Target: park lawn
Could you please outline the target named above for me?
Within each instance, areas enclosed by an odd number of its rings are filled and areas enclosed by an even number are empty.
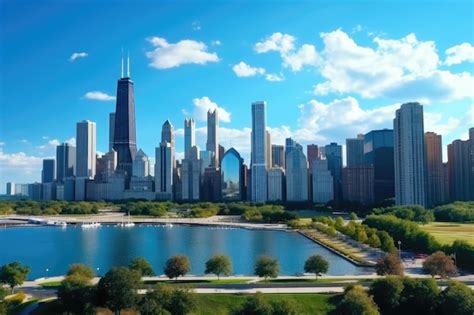
[[[474,223],[463,223],[441,222],[431,222],[431,223],[420,225],[421,228],[434,236],[436,240],[443,244],[452,244],[456,240],[463,240],[468,242],[469,244],[474,245]]]
[[[339,284],[362,283],[367,284],[365,283],[369,283],[374,279],[349,278],[345,279],[335,278],[322,278],[314,279],[306,278],[298,279],[292,278],[294,279],[268,279],[266,283],[264,279],[257,283],[265,284],[263,283],[284,284],[302,283],[323,284],[332,284],[330,283]]]
[[[46,288],[57,288],[61,285],[61,281],[50,281],[48,282],[44,282],[39,284],[41,287]]]
[[[159,283],[173,285],[181,285],[186,284],[184,285],[201,284],[243,284],[248,283],[249,279],[244,278],[240,279],[239,278],[233,279],[223,279],[217,280],[217,278],[212,280],[206,279],[198,279],[194,280],[184,279],[178,279],[178,281],[172,280],[148,280],[144,282],[147,285],[155,284]]]
[[[306,314],[326,314],[334,309],[339,295],[327,294],[305,294],[265,294],[264,298],[272,301],[285,299],[293,303],[296,308],[296,313],[301,315]],[[239,294],[198,294],[197,305],[197,310],[190,314],[199,315],[203,315],[207,314],[220,315],[230,314],[230,311],[240,304],[244,302],[249,295]]]

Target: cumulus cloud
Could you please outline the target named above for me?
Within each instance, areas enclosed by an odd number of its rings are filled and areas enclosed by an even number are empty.
[[[236,64],[232,67],[232,69],[237,76],[240,77],[249,77],[258,75],[262,75],[266,72],[264,68],[258,67],[253,67],[249,65],[242,61],[240,63]]]
[[[468,72],[454,73],[437,69],[440,63],[435,44],[431,41],[419,41],[414,34],[410,34],[400,39],[383,39],[377,36],[373,40],[375,48],[358,45],[348,34],[339,29],[335,31],[321,34],[324,44],[324,48],[320,54],[321,58],[320,73],[327,80],[314,86],[315,95],[325,95],[331,93],[357,93],[366,98],[387,97],[399,100],[420,100],[425,102],[438,101],[450,101],[474,97],[472,89],[474,82],[473,76]]]
[[[87,57],[88,55],[88,53],[84,52],[75,52],[70,56],[69,61],[72,62],[73,62],[78,59]]]
[[[284,76],[272,73],[267,73],[265,69],[261,67],[253,67],[249,65],[242,61],[240,63],[236,64],[232,67],[232,69],[237,76],[240,77],[264,76],[267,81],[273,81],[275,82],[284,80]]]
[[[55,149],[59,144],[60,146],[60,141],[57,139],[51,139],[44,144],[36,147],[41,150],[45,150],[53,148]]]
[[[200,98],[194,98],[193,101],[194,109],[193,114],[196,119],[203,121],[207,121],[207,113],[209,110],[213,111],[217,108],[219,119],[220,121],[225,122],[231,122],[231,113],[227,111],[222,107],[218,106],[219,105],[212,101],[206,96],[204,96]]]
[[[446,61],[445,59],[444,64],[449,65],[459,64],[463,62],[474,62],[474,47],[469,43],[465,43],[467,42],[454,46],[450,48],[445,51],[446,57]]]
[[[116,99],[115,96],[107,95],[109,94],[99,91],[90,91],[92,92],[87,92],[84,96],[85,99],[103,101],[113,101]]]
[[[218,54],[209,52],[207,46],[202,42],[187,39],[174,43],[169,43],[166,39],[159,37],[152,37],[147,39],[155,48],[151,51],[146,52],[146,56],[150,59],[150,66],[151,66],[157,69],[166,69],[178,67],[184,64],[205,64],[209,62],[219,62]]]
[[[255,44],[254,50],[259,54],[274,51],[279,52],[282,59],[282,65],[285,67],[290,69],[295,72],[300,71],[304,65],[316,66],[320,60],[314,45],[306,44],[302,45],[298,50],[295,45],[296,39],[294,36],[288,34],[284,34],[277,32],[271,35],[264,40]]]

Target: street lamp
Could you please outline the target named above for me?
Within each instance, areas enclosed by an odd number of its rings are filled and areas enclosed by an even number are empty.
[[[399,251],[399,257],[401,260],[401,243],[402,243],[399,239],[398,243]]]

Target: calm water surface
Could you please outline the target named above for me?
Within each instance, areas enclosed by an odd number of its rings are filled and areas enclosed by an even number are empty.
[[[138,256],[143,256],[151,263],[156,273],[161,274],[166,260],[172,255],[181,254],[187,255],[191,262],[191,274],[200,275],[204,273],[206,260],[214,254],[219,253],[231,256],[235,275],[252,275],[255,261],[259,256],[265,254],[279,259],[281,275],[292,275],[303,272],[304,261],[312,254],[322,254],[329,262],[330,266],[328,274],[335,275],[372,273],[371,269],[357,267],[295,232],[237,229],[220,229],[209,227],[176,225],[171,228],[156,226],[137,225],[131,228],[123,228],[106,225],[96,229],[84,229],[70,225],[66,228],[54,227],[21,227],[0,229],[0,265],[14,261],[18,261],[31,267],[30,279],[34,279],[39,277],[65,274],[70,264],[80,262],[88,265],[95,270],[99,268],[99,274],[103,274],[113,266],[127,265],[130,260]]]

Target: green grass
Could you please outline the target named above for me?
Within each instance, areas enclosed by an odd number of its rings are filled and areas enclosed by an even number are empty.
[[[326,314],[335,308],[336,295],[324,294],[265,294],[264,297],[271,301],[285,299],[292,302],[296,308],[297,314]],[[208,314],[221,315],[230,314],[230,310],[243,303],[248,295],[238,294],[199,294],[197,302],[197,310],[191,314],[200,315]]]
[[[296,308],[296,313],[300,315],[313,314],[327,314],[334,309],[336,304],[341,295],[327,294],[304,294],[265,294],[264,297],[271,301],[285,299],[291,302]],[[223,315],[230,314],[232,310],[244,301],[250,295],[246,294],[197,294],[197,306],[195,311],[190,314],[196,315],[206,315],[210,314],[217,315]],[[43,303],[32,313],[36,315],[42,315],[61,314],[57,299],[49,302]],[[100,314],[111,314],[102,309],[98,309]],[[130,310],[129,312],[122,312],[122,314],[139,314]]]
[[[250,279],[223,279],[217,280],[217,278],[214,280],[200,280],[202,279],[196,280],[182,280],[178,279],[178,281],[172,280],[148,280],[143,283],[147,284],[154,284],[159,283],[175,285],[188,284],[243,284],[247,283]]]
[[[425,225],[420,225],[421,228],[434,236],[436,240],[443,244],[452,244],[456,240],[464,240],[474,246],[474,223],[461,223],[439,222],[433,222]]]
[[[335,278],[318,278],[317,280],[313,278],[312,279],[308,278],[303,278],[301,279],[268,279],[266,283],[271,283],[277,284],[279,283],[283,284],[300,283],[326,284],[330,284],[332,283],[336,284],[347,283],[347,284],[352,283],[366,283],[372,281],[372,279],[365,279],[355,278],[353,279],[349,278],[345,279]],[[265,283],[265,282],[266,281],[262,280],[257,283]]]
[[[49,281],[51,282],[46,282],[40,283],[40,286],[43,288],[57,288],[61,285],[61,281]]]

